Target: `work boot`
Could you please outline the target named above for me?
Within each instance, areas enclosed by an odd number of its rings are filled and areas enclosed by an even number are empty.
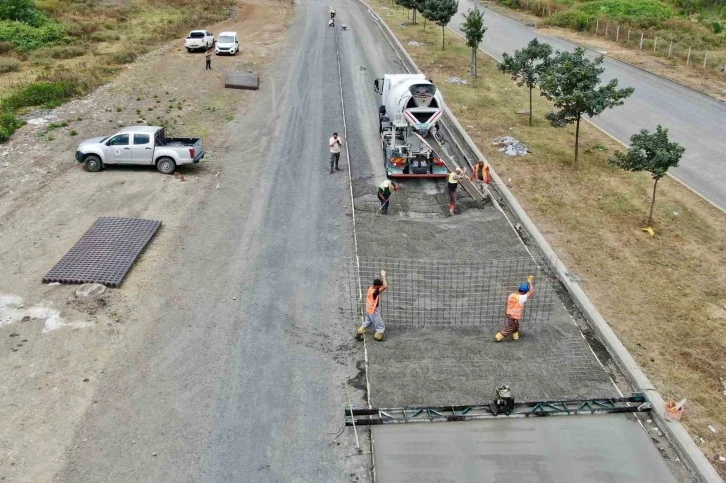
[[[519,340],[519,334],[518,332],[514,332],[512,335],[512,339],[516,341],[517,340]]]
[[[340,171],[340,169],[336,164],[335,169],[336,171]]]
[[[357,332],[355,336],[355,339],[360,341],[363,340],[363,337],[365,333],[365,328],[366,327],[362,326],[357,329]]]
[[[450,215],[453,216],[454,214],[454,210],[452,209],[450,209]]]
[[[374,339],[379,342],[382,342],[384,339],[384,334],[382,333],[376,332],[374,336]]]
[[[496,342],[500,342],[506,337],[501,334],[502,333],[497,333],[495,337]]]

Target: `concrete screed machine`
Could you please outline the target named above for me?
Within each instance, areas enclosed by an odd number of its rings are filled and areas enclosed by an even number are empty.
[[[438,122],[443,114],[443,97],[434,84],[422,74],[388,74],[374,81],[374,90],[381,95],[381,104],[379,108],[379,128],[386,169],[388,177],[420,177],[435,178],[446,177],[449,171],[439,155],[435,151],[432,146],[444,143],[438,132]]]

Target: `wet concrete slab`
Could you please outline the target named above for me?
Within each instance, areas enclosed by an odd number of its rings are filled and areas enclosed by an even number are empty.
[[[626,481],[645,483],[676,483],[661,455],[637,421],[629,415],[584,415],[539,418],[517,418],[460,422],[396,424],[378,426],[373,429],[377,481],[384,483],[396,482],[437,483],[481,482],[496,483],[620,483]]]

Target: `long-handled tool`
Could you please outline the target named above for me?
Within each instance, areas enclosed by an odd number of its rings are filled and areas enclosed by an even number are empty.
[[[388,204],[390,208],[391,199],[393,198],[393,195],[397,193],[397,190],[394,190],[386,201],[386,203],[382,204],[380,208],[375,212],[375,215],[379,214],[383,209],[383,207],[387,204]]]

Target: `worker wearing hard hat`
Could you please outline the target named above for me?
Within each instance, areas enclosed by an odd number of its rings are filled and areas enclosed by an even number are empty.
[[[519,340],[519,325],[523,312],[524,303],[534,294],[534,275],[528,275],[528,283],[523,283],[519,288],[517,292],[510,294],[507,300],[506,312],[507,322],[504,328],[496,334],[495,339],[498,343],[506,337],[511,335],[513,340]]]
[[[378,189],[378,193],[377,195],[380,202],[381,206],[379,211],[383,214],[387,214],[389,207],[389,200],[393,193],[397,191],[397,185],[390,180],[387,179],[380,184]]]
[[[449,208],[451,215],[454,215],[454,211],[456,207],[456,190],[459,184],[459,180],[464,179],[464,174],[461,168],[457,167],[455,171],[450,173],[448,177]]]

